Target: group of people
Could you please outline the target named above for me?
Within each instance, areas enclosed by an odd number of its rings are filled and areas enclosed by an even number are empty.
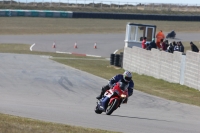
[[[184,47],[181,41],[178,41],[168,42],[168,40],[165,40],[165,36],[163,32],[161,31],[157,33],[156,37],[156,41],[155,41],[154,37],[150,43],[148,43],[146,42],[147,38],[145,36],[143,39],[142,44],[142,48],[144,49],[151,50],[153,48],[158,49],[162,51],[167,51],[165,52],[173,53],[174,51],[178,51],[184,53]],[[190,42],[191,48],[192,51],[195,52],[199,52],[199,50],[197,46],[192,42]]]

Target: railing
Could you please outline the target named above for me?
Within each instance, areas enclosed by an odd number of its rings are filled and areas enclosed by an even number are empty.
[[[66,7],[73,7],[88,8],[92,8],[109,9],[125,9],[142,10],[146,10],[163,11],[161,10],[170,11],[181,11],[200,12],[200,4],[171,4],[155,3],[151,3],[127,2],[109,1],[88,0],[14,0],[1,0],[0,3],[0,5],[11,5],[30,6],[40,6],[59,7],[59,6]]]

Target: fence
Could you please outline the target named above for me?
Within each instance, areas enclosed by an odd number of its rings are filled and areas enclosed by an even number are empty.
[[[30,6],[51,6],[55,7],[57,6],[72,7],[91,8],[101,8],[107,9],[105,8],[118,9],[124,9],[143,10],[149,10],[164,11],[162,10],[171,11],[182,11],[182,12],[186,11],[195,12],[199,12],[200,10],[200,4],[172,4],[154,3],[149,3],[131,2],[125,2],[111,1],[107,1],[89,0],[1,0],[0,3],[0,4],[5,5],[11,5]]]
[[[173,54],[155,49],[150,50],[152,51],[147,50],[137,47],[131,47],[133,48],[126,47],[124,51],[123,68],[132,72],[135,72],[139,74],[142,74],[154,77],[158,79],[162,79],[169,82],[178,83],[200,90],[200,54],[195,52],[187,51],[185,56],[181,54],[183,53],[179,52],[174,52]]]

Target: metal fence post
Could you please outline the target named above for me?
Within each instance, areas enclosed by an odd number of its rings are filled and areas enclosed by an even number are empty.
[[[188,11],[188,3],[186,6],[186,11]]]
[[[180,9],[180,4],[178,4],[178,12]]]
[[[76,1],[76,7],[77,5],[77,0]]]
[[[169,12],[170,10],[170,5],[169,3],[168,10]]]
[[[128,1],[127,3],[127,10],[128,8]]]
[[[118,8],[119,10],[120,7],[120,3],[119,1]]]
[[[110,9],[112,6],[112,2],[110,2]]]
[[[85,0],[84,1],[84,8],[85,6]]]
[[[152,10],[154,10],[154,2],[152,5]]]
[[[198,10],[198,4],[196,4],[196,13]]]
[[[12,4],[12,0],[10,0],[10,6]]]
[[[94,6],[94,0],[93,1],[93,8]]]
[[[102,8],[102,1],[101,3],[101,10]]]

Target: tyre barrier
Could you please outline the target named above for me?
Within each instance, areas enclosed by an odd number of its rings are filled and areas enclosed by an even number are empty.
[[[114,66],[120,67],[119,63],[120,57],[120,55],[119,54],[115,54],[114,62]]]
[[[59,11],[43,10],[16,10],[6,9],[2,9],[4,10],[0,10],[0,18],[1,16],[6,17],[14,17],[12,16],[17,17],[15,16],[22,17],[50,17],[54,18],[52,17],[65,18],[72,18],[73,14],[73,12],[69,11]]]
[[[120,54],[119,65],[122,69],[123,67],[123,52],[120,52]]]
[[[110,57],[110,65],[114,65],[114,60],[115,54],[111,54]]]

